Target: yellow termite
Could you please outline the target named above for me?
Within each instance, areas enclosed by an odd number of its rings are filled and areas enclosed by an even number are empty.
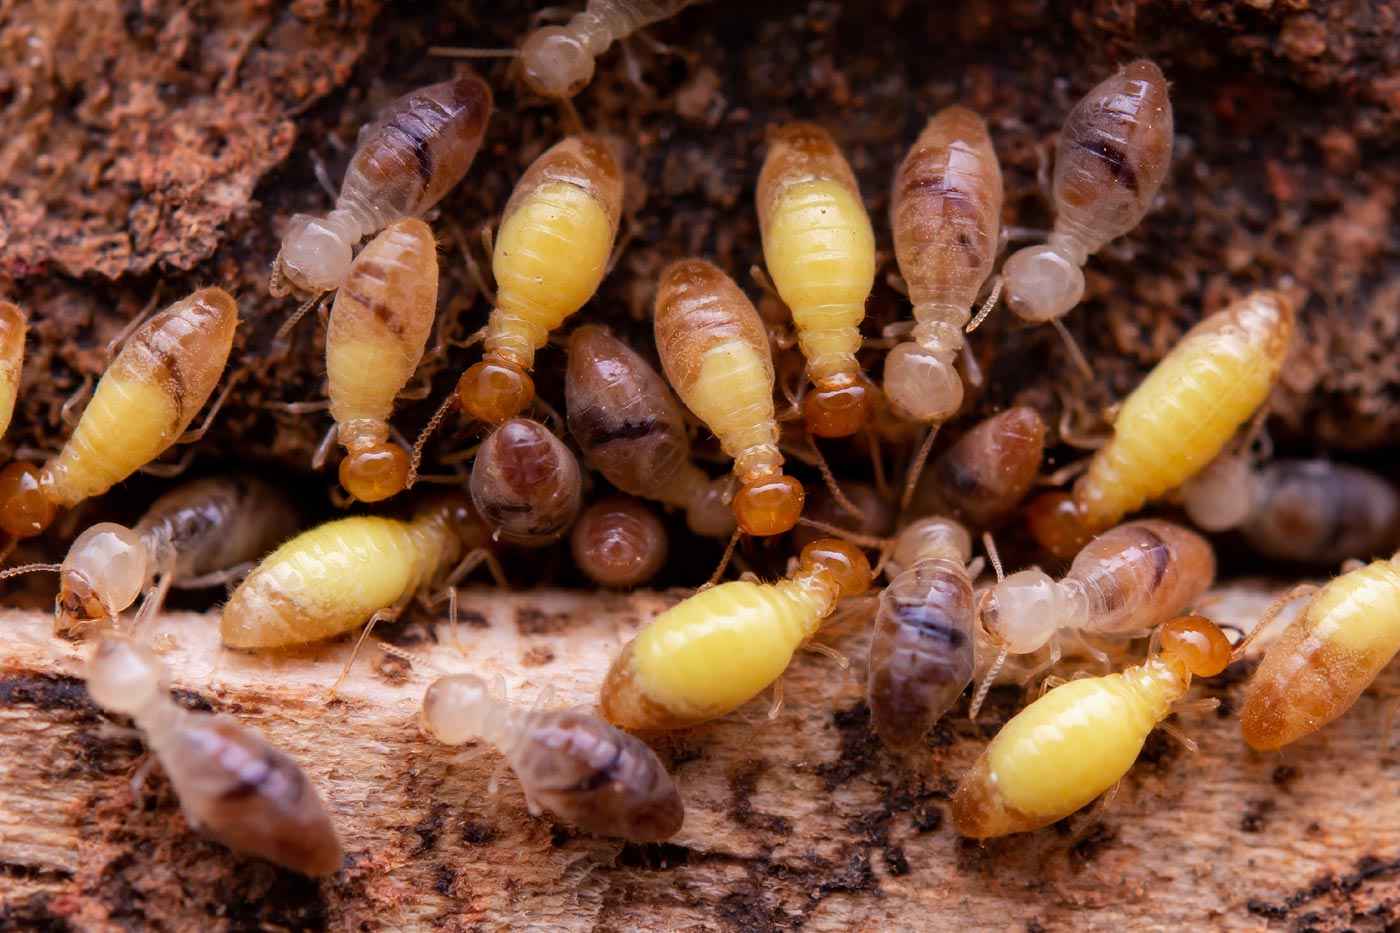
[[[99,382],[72,435],[59,453],[41,469],[27,463],[12,463],[0,472],[0,528],[19,539],[38,535],[52,523],[58,507],[69,507],[104,492],[162,454],[181,437],[211,395],[225,367],[239,318],[235,300],[220,288],[205,288],[163,310],[133,333]]]
[[[1030,529],[1042,546],[1057,557],[1069,557],[1093,534],[1178,487],[1212,462],[1267,397],[1281,371],[1295,326],[1291,301],[1275,291],[1257,291],[1197,323],[1124,401],[1115,419],[1112,439],[1093,456],[1087,472],[1076,481],[1070,496],[1053,492],[1034,501],[1029,508]]]
[[[814,389],[806,395],[803,410],[805,424],[814,435],[841,438],[857,432],[871,416],[873,387],[863,377],[856,355],[861,345],[860,325],[875,277],[875,248],[873,231],[852,170],[828,132],[813,123],[795,122],[782,127],[774,133],[759,177],[756,199],[766,266],[778,293],[790,309]]]
[[[764,537],[791,530],[801,514],[805,490],[795,478],[783,475],[784,456],[779,448],[779,433],[773,401],[774,371],[768,336],[754,306],[728,275],[706,261],[695,259],[672,263],[662,274],[655,302],[654,327],[656,344],[665,375],[683,402],[717,436],[725,453],[734,459],[733,472],[742,485],[731,503],[741,532]]]
[[[404,490],[409,471],[409,455],[399,444],[390,442],[388,421],[396,397],[416,371],[432,328],[436,306],[439,278],[435,241],[431,229],[419,219],[407,218],[390,225],[358,254],[336,296],[326,333],[327,378],[331,414],[338,427],[338,441],[348,451],[339,468],[340,483],[356,500],[377,502]]]
[[[1185,695],[1193,676],[1213,676],[1226,669],[1232,652],[1228,639],[1213,623],[1198,617],[1181,617],[1165,624],[1159,632],[1160,651],[1144,663],[1115,674],[1072,680],[1051,690],[1008,722],[962,779],[950,806],[957,831],[967,837],[982,839],[1033,830],[1069,816],[1115,784],[1134,764],[1150,732],[1171,713],[1173,703]]]
[[[603,279],[617,232],[623,197],[623,172],[605,143],[597,136],[578,134],[556,144],[535,160],[517,185],[506,206],[494,249],[492,268],[497,285],[496,305],[486,327],[483,359],[461,375],[455,394],[465,413],[495,426],[522,412],[534,397],[534,383],[529,374],[537,350],[543,347],[551,333],[593,296]]]
[[[691,726],[729,713],[757,695],[783,675],[795,651],[809,640],[842,597],[862,594],[871,584],[871,569],[863,553],[851,545],[832,539],[822,539],[803,548],[795,574],[772,584],[732,581],[701,591],[657,617],[625,646],[610,668],[600,692],[600,710],[605,719],[626,729],[673,729]]]
[[[9,302],[0,302],[0,437],[4,436],[10,423],[18,395],[22,372],[27,324],[26,316],[18,306]]]
[[[1259,750],[1280,748],[1318,730],[1345,713],[1400,650],[1400,553],[1339,576],[1321,588],[1268,651],[1252,677],[1240,718],[1244,739]]]

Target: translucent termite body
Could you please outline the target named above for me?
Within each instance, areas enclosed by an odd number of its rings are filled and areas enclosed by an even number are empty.
[[[73,543],[60,567],[60,590],[55,609],[55,632],[63,636],[117,617],[160,577],[163,587],[224,571],[258,559],[296,531],[296,509],[280,485],[246,474],[231,474],[192,481],[158,498],[133,528],[105,522],[86,529]],[[142,608],[143,616],[159,608],[158,603]]]
[[[1027,406],[1017,406],[992,416],[977,424],[934,460],[916,487],[911,510],[913,514],[950,516],[975,533],[996,528],[1010,516],[1033,485],[1043,460],[1045,444],[1045,425],[1037,411]]]
[[[591,81],[595,68],[595,60],[614,43],[647,26],[670,17],[699,0],[589,0],[584,11],[574,15],[565,25],[541,27],[530,34],[520,48],[525,81],[534,92],[546,97],[564,99],[575,96]]]
[[[27,328],[27,319],[23,311],[13,303],[0,300],[0,438],[6,433],[12,417],[20,386]]]
[[[497,286],[496,304],[487,323],[483,359],[463,373],[456,390],[459,404],[466,413],[488,424],[499,424],[525,410],[536,394],[530,373],[536,352],[559,326],[593,296],[604,277],[616,237],[624,192],[622,171],[606,144],[596,136],[581,133],[559,142],[534,161],[515,188],[507,204],[494,246],[493,271]]]
[[[871,570],[863,553],[847,543],[825,538],[802,549],[798,570],[790,577],[771,584],[731,581],[701,591],[659,615],[625,646],[608,671],[600,693],[600,710],[605,719],[623,728],[648,730],[685,728],[729,713],[753,698],[783,675],[795,651],[811,638],[842,597],[863,593],[870,584]]]
[[[311,642],[353,630],[379,614],[399,608],[461,557],[490,547],[490,533],[465,496],[452,494],[430,501],[408,521],[378,516],[355,516],[328,522],[292,538],[264,559],[235,590],[224,607],[220,629],[224,644],[236,648],[268,648]]]
[[[741,532],[764,537],[789,531],[800,517],[805,490],[797,480],[785,475],[773,400],[774,370],[768,338],[756,309],[735,283],[717,267],[701,260],[682,260],[665,268],[655,302],[654,322],[656,343],[665,375],[687,407],[716,435],[725,453],[735,460],[733,470],[741,485],[731,504]]]
[[[340,484],[356,499],[374,503],[404,490],[409,471],[408,453],[398,444],[390,442],[388,421],[396,398],[416,371],[434,322],[439,278],[436,244],[431,229],[419,219],[405,218],[392,223],[356,256],[335,298],[326,333],[327,380],[331,414],[338,427],[338,440],[347,452],[339,467]]]
[[[873,727],[882,741],[893,750],[905,751],[917,745],[971,682],[974,672],[974,639],[975,611],[972,581],[966,566],[971,554],[971,541],[964,527],[943,518],[928,518],[912,524],[899,534],[891,563],[899,569],[880,596],[869,653],[867,693]]]
[[[1173,142],[1173,117],[1166,80],[1156,63],[1139,59],[1092,89],[1069,113],[1057,142],[1053,188],[1055,226],[1046,244],[1025,248],[1012,255],[1004,265],[1006,301],[1013,312],[1026,320],[1042,322],[1062,316],[1078,304],[1085,290],[1082,269],[1087,257],[1137,226],[1148,210],[1169,169]]]
[[[70,507],[90,497],[100,495],[164,453],[184,433],[217,384],[227,362],[238,321],[238,309],[231,295],[219,288],[205,288],[161,311],[132,334],[99,382],[78,423],[58,455],[40,469],[25,463],[12,463],[0,472],[0,528],[19,539],[37,535],[51,524],[59,507]]]
[[[1114,635],[1138,634],[1182,613],[1212,585],[1215,572],[1215,558],[1210,544],[1196,533],[1169,522],[1152,519],[1122,524],[1093,539],[1075,558],[1067,575],[1058,582],[1039,570],[1018,571],[997,584],[984,596],[978,611],[982,624],[994,643],[1014,654],[1028,654],[1046,645],[1059,629]]]
[[[641,356],[602,327],[584,324],[571,334],[565,388],[569,428],[589,464],[623,492],[685,509],[689,530],[701,536],[728,537],[735,529],[734,514],[723,498],[730,478],[711,479],[693,461],[683,412],[662,378]]]
[[[88,691],[95,704],[109,711],[131,716],[169,778],[187,820],[203,834],[237,852],[259,857],[311,877],[331,875],[340,868],[344,853],[323,801],[301,767],[254,730],[230,717],[185,709],[170,698],[165,666],[150,649],[133,641],[108,637],[97,643],[85,669]]]
[[[954,824],[961,835],[981,839],[1034,830],[1069,816],[1115,784],[1133,766],[1150,732],[1171,713],[1172,704],[1186,694],[1193,676],[1214,676],[1224,670],[1230,659],[1230,642],[1214,624],[1197,616],[1171,620],[1159,631],[1160,651],[1144,663],[1110,675],[1072,680],[1052,689],[1008,722],[961,781],[950,805]]]
[[[1294,330],[1294,311],[1287,297],[1275,292],[1257,291],[1194,325],[1123,402],[1114,421],[1113,438],[1092,457],[1088,470],[1075,483],[1070,497],[1052,493],[1033,502],[1028,515],[1033,533],[1043,547],[1058,557],[1068,556],[1088,537],[1181,485],[1215,459],[1264,401],[1279,377]]]
[[[668,540],[665,528],[652,509],[639,500],[623,496],[614,496],[592,504],[580,516],[571,533],[571,549],[575,563],[581,571],[601,586],[623,589],[639,586],[654,576],[665,562],[668,549]]]
[[[566,534],[577,518],[582,504],[582,475],[575,455],[543,425],[530,419],[512,418],[494,430],[478,451],[471,471],[470,492],[477,511],[495,531],[497,539],[516,546],[537,547],[554,543]]]
[[[1245,740],[1259,750],[1280,748],[1318,730],[1346,712],[1400,650],[1400,553],[1337,577],[1316,593],[1268,652],[1251,678],[1240,719]]]
[[[871,416],[873,388],[863,376],[856,354],[861,346],[860,326],[875,276],[875,245],[871,224],[851,168],[828,132],[815,124],[796,121],[775,131],[757,183],[756,200],[766,267],[779,294],[791,310],[799,344],[806,358],[813,388],[805,396],[803,414],[808,430],[821,437],[845,437],[858,431]]]
[[[1323,566],[1339,564],[1347,559],[1366,559],[1393,551],[1400,542],[1400,495],[1393,484],[1369,470],[1325,460],[1278,460],[1253,468],[1243,457],[1222,457],[1183,486],[1183,505],[1194,523],[1206,531],[1237,529],[1257,552],[1278,560]]]
[[[354,248],[363,237],[376,233],[399,219],[423,215],[462,179],[470,167],[483,138],[492,107],[492,95],[487,83],[474,76],[466,76],[413,91],[388,104],[378,120],[362,128],[333,210],[324,217],[298,213],[292,219],[273,269],[270,288],[274,297],[296,292],[316,294],[337,289],[350,269]]]
[[[896,414],[906,420],[939,425],[958,411],[964,396],[963,383],[953,364],[963,345],[971,307],[992,270],[999,244],[1003,189],[1001,169],[984,121],[974,112],[958,105],[944,109],[930,120],[901,165],[894,182],[890,215],[897,261],[908,290],[916,323],[911,340],[894,346],[885,362],[884,389]]]
[[[421,713],[423,730],[443,744],[457,745],[482,739],[498,748],[518,778],[533,815],[545,810],[588,832],[642,843],[663,841],[678,833],[684,821],[684,808],[675,785],[655,753],[641,741],[590,715],[568,711],[536,711],[517,708],[492,700],[483,681],[472,674],[447,675],[432,683],[424,696]]]

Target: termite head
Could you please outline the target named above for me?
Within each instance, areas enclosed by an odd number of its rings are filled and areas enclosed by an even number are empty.
[[[964,395],[962,379],[954,367],[933,352],[913,342],[904,342],[893,348],[887,358],[884,371],[884,391],[895,414],[903,420],[926,424],[942,423],[952,417],[961,407]]]
[[[13,537],[22,539],[36,536],[49,527],[56,515],[56,506],[45,492],[52,482],[48,472],[28,463],[14,462],[0,470],[0,529]]]
[[[978,616],[984,629],[995,645],[1016,654],[1027,654],[1038,650],[1050,641],[1066,614],[1060,587],[1052,578],[1039,570],[1028,570],[1013,574],[995,585],[983,596],[978,609]]]
[[[579,39],[562,26],[548,26],[537,29],[527,37],[521,48],[525,81],[531,89],[542,96],[559,99],[570,98],[580,92],[592,79],[595,68],[594,57]]]
[[[146,583],[148,556],[145,545],[132,529],[113,523],[100,523],[86,530],[72,545],[60,568],[60,589],[55,606],[55,634],[64,637],[108,619],[113,619],[136,601]]]
[[[486,728],[486,720],[494,705],[486,684],[481,678],[470,674],[460,674],[440,677],[430,685],[425,693],[420,710],[420,723],[424,732],[438,741],[448,745],[459,745],[483,738]]]
[[[805,396],[803,412],[805,424],[813,435],[830,438],[845,437],[856,433],[870,419],[874,404],[875,387],[863,377],[844,375],[820,382]]]
[[[794,527],[801,515],[805,499],[805,491],[801,483],[792,477],[780,473],[765,475],[744,484],[734,497],[732,508],[740,530],[749,535],[762,537],[783,533]]]
[[[338,468],[341,486],[356,499],[363,502],[377,502],[395,495],[406,488],[409,471],[409,459],[407,453],[397,444],[386,440],[368,445],[350,449]]]
[[[88,692],[94,703],[111,712],[132,715],[148,706],[167,689],[165,666],[149,647],[127,639],[108,637],[97,644],[88,660],[85,675]]]
[[[353,242],[359,239],[336,222],[338,218],[334,213],[327,218],[300,213],[293,217],[275,264],[271,290],[276,297],[293,290],[306,294],[318,294],[336,289],[346,277],[353,257]]]
[[[467,369],[460,378],[456,389],[459,406],[469,415],[487,424],[499,425],[524,411],[534,398],[535,388],[531,376],[518,363],[493,354]]]
[[[1198,616],[1183,616],[1165,623],[1156,633],[1160,655],[1169,660],[1177,662],[1192,675],[1208,677],[1220,674],[1230,664],[1232,648],[1227,637],[1213,622]]]
[[[1051,243],[1022,249],[1010,257],[1004,265],[1005,299],[1012,312],[1025,320],[1041,323],[1060,317],[1076,306],[1082,298],[1085,285],[1079,262],[1069,251]]]
[[[1040,546],[1049,554],[1059,560],[1067,560],[1075,555],[1093,537],[1093,530],[1089,527],[1083,510],[1070,494],[1059,492],[1051,492],[1039,496],[1028,505],[1026,511],[1027,522],[1032,535]]]
[[[938,517],[930,517],[915,521],[898,534],[892,556],[893,564],[904,570],[923,557],[940,557],[966,564],[971,558],[972,545],[969,533],[962,525],[949,519]]]
[[[833,538],[825,538],[813,542],[804,547],[799,557],[799,573],[824,573],[835,584],[837,591],[836,599],[858,595],[868,590],[872,580],[872,570],[864,552],[850,544]]]

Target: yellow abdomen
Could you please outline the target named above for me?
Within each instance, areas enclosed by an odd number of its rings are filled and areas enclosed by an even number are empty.
[[[358,421],[386,422],[391,415],[396,397],[412,375],[413,369],[406,366],[405,356],[399,346],[378,342],[340,341],[333,344],[328,339],[326,351],[327,371],[332,418],[340,425]]]
[[[485,349],[508,353],[527,367],[533,359],[534,351],[543,346],[551,332],[592,297],[602,280],[612,246],[616,225],[590,192],[563,180],[541,184],[510,214],[501,227],[494,251],[493,268],[498,290],[497,305],[490,318]]]
[[[718,438],[725,453],[736,460],[736,473],[742,475],[753,467],[747,462],[737,462],[744,452],[760,448],[767,450],[781,463],[781,456],[777,454],[778,432],[772,395],[773,377],[769,362],[744,340],[732,339],[704,350],[696,379],[683,394],[683,400],[692,411]]]
[[[239,648],[275,647],[307,642],[340,634],[365,623],[376,612],[394,605],[424,584],[436,568],[438,555],[444,544],[441,533],[422,523],[359,515],[323,524],[292,539],[268,556],[233,593],[223,611],[220,631],[225,644]]]
[[[729,582],[701,592],[658,616],[623,651],[609,671],[599,702],[604,717],[621,726],[640,729],[679,728],[729,713],[757,695],[785,672],[794,651],[810,637],[828,610],[833,596],[818,587],[787,580],[772,584]]]
[[[835,180],[815,180],[787,187],[768,215],[763,238],[766,265],[781,296],[791,309],[802,348],[814,379],[857,370],[855,355],[861,340],[858,328],[865,314],[865,302],[871,290],[875,272],[874,238],[869,219],[858,196]]]
[[[147,381],[112,372],[101,380],[72,435],[59,454],[46,468],[53,477],[52,498],[56,505],[69,506],[104,492],[162,454],[184,430],[180,422],[180,407],[168,389]]]
[[[19,307],[9,302],[0,302],[0,438],[4,435],[11,420],[21,381],[26,331],[26,317]]]

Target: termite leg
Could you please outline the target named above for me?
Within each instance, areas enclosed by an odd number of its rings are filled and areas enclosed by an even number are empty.
[[[338,423],[333,422],[328,428],[313,455],[311,466],[314,471],[320,472],[327,462],[330,452],[334,447],[338,437],[339,427]]]
[[[349,674],[355,660],[369,635],[377,623],[381,621],[394,621],[403,610],[399,605],[376,611],[369,619],[356,642],[351,654],[340,674],[330,688],[330,699],[334,699],[340,686]]]

